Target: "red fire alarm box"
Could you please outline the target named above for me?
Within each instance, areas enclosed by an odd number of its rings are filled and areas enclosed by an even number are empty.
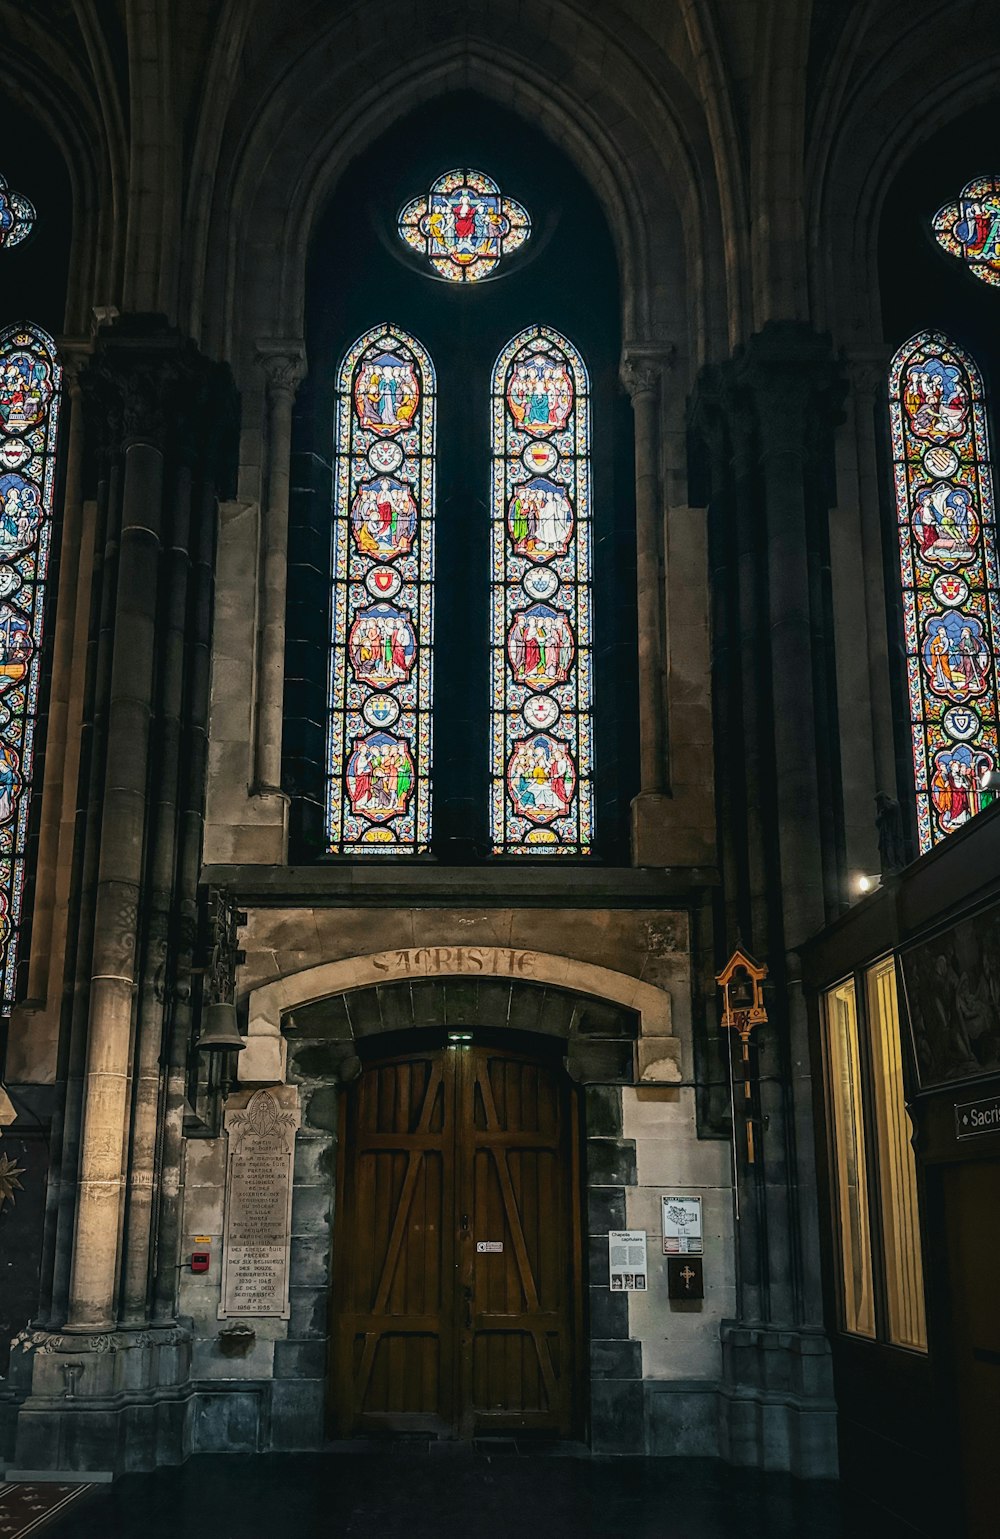
[[[211,1241],[209,1236],[194,1236],[194,1242],[197,1248],[191,1253],[190,1265],[192,1273],[207,1273],[210,1268],[211,1253],[210,1249]]]

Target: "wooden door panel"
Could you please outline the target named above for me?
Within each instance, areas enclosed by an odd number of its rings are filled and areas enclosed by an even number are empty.
[[[461,1166],[471,1203],[471,1317],[461,1358],[467,1373],[462,1395],[467,1430],[531,1429],[569,1435],[573,1393],[570,1342],[575,1267],[570,1250],[571,1153],[564,1107],[566,1092],[553,1069],[518,1057],[476,1049],[466,1055],[465,1116],[460,1119],[466,1150]],[[479,1240],[502,1242],[502,1251],[479,1252],[475,1247]]]
[[[348,1105],[345,1133],[351,1156],[342,1186],[339,1221],[345,1238],[339,1253],[334,1363],[339,1429],[344,1432],[380,1429],[447,1432],[453,1422],[454,1223],[452,1079],[439,1055],[427,1054],[373,1067],[363,1075]]]
[[[346,1433],[368,1430],[424,1431],[471,1436],[489,1430],[532,1430],[570,1436],[577,1379],[574,1347],[579,1337],[579,1226],[575,1211],[578,1175],[569,1086],[560,1070],[519,1054],[476,1047],[406,1055],[368,1068],[347,1098],[341,1167],[333,1365],[339,1429]],[[503,1248],[480,1252],[480,1240]]]

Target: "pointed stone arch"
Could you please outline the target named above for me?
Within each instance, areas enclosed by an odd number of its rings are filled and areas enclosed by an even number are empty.
[[[472,89],[536,122],[571,158],[589,182],[606,213],[620,258],[625,339],[677,341],[680,353],[704,354],[712,338],[726,338],[724,248],[712,153],[701,107],[687,82],[669,65],[665,77],[655,75],[591,15],[575,14],[566,36],[552,17],[540,32],[541,13],[515,17],[505,0],[492,0],[457,39],[422,44],[407,27],[394,37],[391,18],[374,29],[370,16],[352,14],[349,40],[337,41],[344,17],[336,18],[293,59],[275,61],[257,88],[252,111],[239,123],[234,107],[211,223],[217,238],[201,240],[210,264],[205,283],[226,289],[227,336],[210,342],[249,360],[255,337],[300,335],[304,310],[305,255],[312,229],[349,161],[374,138],[423,102],[459,89]],[[258,255],[280,252],[280,281]],[[579,31],[594,33],[581,47]]]

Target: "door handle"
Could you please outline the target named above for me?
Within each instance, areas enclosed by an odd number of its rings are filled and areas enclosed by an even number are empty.
[[[469,1230],[469,1222],[467,1213],[463,1213],[461,1220],[461,1224],[460,1228],[463,1235],[467,1235]]]
[[[465,1318],[465,1325],[467,1329],[472,1329],[473,1321],[473,1310],[472,1306],[473,1292],[471,1287],[465,1287],[464,1292]]]

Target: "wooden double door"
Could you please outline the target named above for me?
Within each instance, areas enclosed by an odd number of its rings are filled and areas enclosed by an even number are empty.
[[[332,1406],[338,1434],[419,1433],[458,1438],[533,1430],[562,1438],[575,1432],[581,1380],[577,1360],[582,1334],[578,1149],[575,1096],[559,1060],[469,1040],[428,1048],[421,1048],[371,1062],[345,1095],[336,1219],[336,1258],[331,1327]]]

